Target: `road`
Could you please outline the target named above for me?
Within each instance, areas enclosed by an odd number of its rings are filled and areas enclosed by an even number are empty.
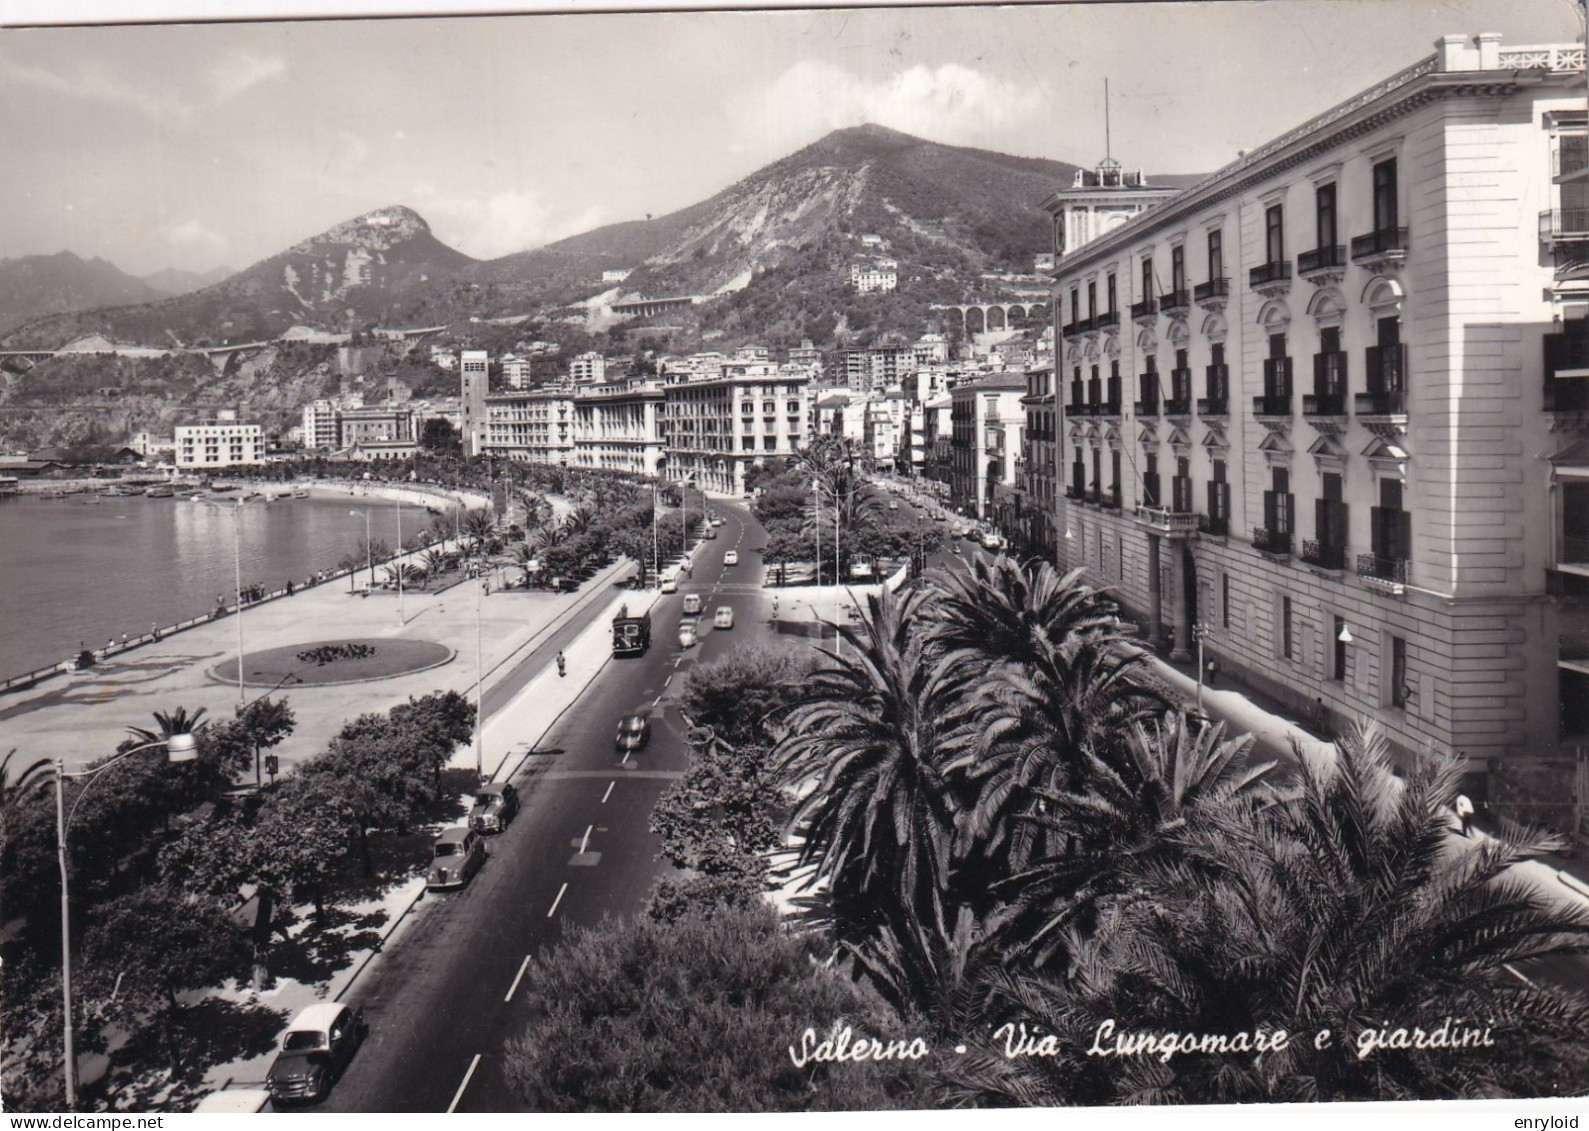
[[[674,699],[683,674],[693,663],[711,660],[765,631],[771,601],[760,588],[763,533],[742,504],[713,503],[725,524],[694,554],[694,576],[653,609],[652,649],[642,658],[611,659],[512,779],[524,794],[524,808],[504,833],[492,839],[490,860],[462,892],[427,895],[417,916],[351,995],[370,1023],[370,1037],[321,1111],[522,1111],[503,1072],[503,1047],[528,1021],[520,980],[533,957],[561,939],[570,924],[594,925],[604,916],[635,913],[667,865],[655,859],[658,845],[647,826],[655,800],[685,769],[689,760]],[[582,628],[573,624],[544,642],[486,701],[488,714],[500,708]],[[637,710],[651,712],[654,728],[648,746],[626,758],[614,749],[619,717]],[[677,638],[684,592],[703,597],[700,643],[681,651]],[[736,611],[734,630],[711,629],[710,612],[724,603]],[[723,555],[737,549],[741,564],[725,568]]]

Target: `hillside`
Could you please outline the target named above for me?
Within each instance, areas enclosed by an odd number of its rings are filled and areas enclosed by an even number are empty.
[[[122,271],[103,259],[84,260],[69,252],[0,260],[0,333],[34,319],[62,312],[114,305],[149,302],[162,297],[162,292],[147,282]]]
[[[236,273],[234,269],[227,267],[219,267],[203,273],[181,270],[169,267],[142,277],[144,281],[164,295],[175,296],[193,292],[223,281]]]

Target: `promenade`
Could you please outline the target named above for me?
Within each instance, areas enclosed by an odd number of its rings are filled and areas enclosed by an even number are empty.
[[[468,581],[435,591],[408,589],[403,595],[400,621],[398,594],[380,589],[367,596],[353,595],[345,578],[247,607],[240,613],[244,654],[348,639],[429,641],[451,651],[451,659],[425,670],[353,684],[333,685],[289,684],[273,694],[288,701],[298,720],[294,733],[276,749],[283,771],[321,751],[346,720],[365,712],[383,712],[412,696],[453,689],[473,698],[478,671],[487,694],[538,637],[598,602],[607,605],[618,595],[612,584],[634,568],[625,560],[599,573],[572,595],[511,588],[481,596],[481,585]],[[138,647],[115,652],[88,670],[50,677],[32,688],[0,696],[0,753],[16,748],[22,766],[42,757],[63,757],[69,771],[113,753],[129,727],[155,728],[153,712],[204,709],[212,720],[232,718],[235,707],[268,693],[269,687],[224,682],[212,670],[238,656],[238,614],[234,613]]]

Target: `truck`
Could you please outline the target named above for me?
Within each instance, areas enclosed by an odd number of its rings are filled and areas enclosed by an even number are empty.
[[[643,655],[648,651],[651,640],[651,619],[649,611],[636,616],[631,616],[625,604],[612,620],[614,656]]]

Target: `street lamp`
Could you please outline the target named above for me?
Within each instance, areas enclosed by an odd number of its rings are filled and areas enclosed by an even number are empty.
[[[1204,642],[1209,632],[1208,626],[1200,622],[1193,626],[1192,633],[1197,645],[1197,683],[1196,700],[1197,712],[1201,716],[1203,712],[1204,656]]]
[[[477,764],[477,780],[482,782],[486,779],[483,770],[483,732],[482,728],[483,708],[482,682],[483,676],[482,597],[489,589],[489,581],[484,581],[476,588],[476,637],[477,651],[476,682],[476,712],[474,742]]]
[[[373,549],[371,533],[371,520],[368,511],[350,511],[350,516],[363,519],[366,526],[366,537],[367,563],[370,573],[370,586],[373,590],[375,579],[373,568]]]
[[[399,627],[405,625],[404,606],[404,574],[406,565],[401,523],[401,497],[396,502],[397,542],[398,557],[396,567],[397,571]]]
[[[64,805],[64,783],[67,778],[82,779],[88,782],[133,754],[163,746],[171,763],[191,762],[197,758],[196,741],[191,733],[171,735],[164,739],[139,745],[122,752],[102,765],[91,770],[70,774],[65,771],[63,758],[57,757],[52,767],[55,780],[57,851],[61,882],[61,927],[63,1015],[64,1019],[63,1066],[67,1110],[75,1110],[75,1056],[71,985],[70,909],[67,832],[78,805],[86,794],[87,786],[77,795],[69,812]]]

